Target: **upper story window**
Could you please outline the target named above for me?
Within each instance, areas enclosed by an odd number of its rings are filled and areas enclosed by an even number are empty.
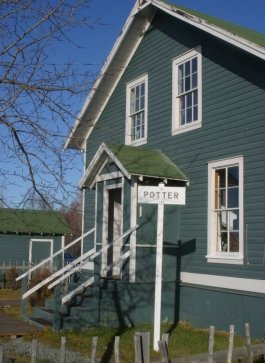
[[[172,135],[176,134],[200,127],[201,127],[201,96],[202,92],[201,79],[202,68],[201,53],[201,48],[199,47],[178,57],[173,60],[173,89],[172,96],[173,94],[172,111]]]
[[[243,157],[209,163],[208,170],[209,183],[208,200],[208,253],[207,257],[209,262],[236,263],[243,263]]]
[[[148,77],[149,76],[145,75],[127,84],[126,93],[126,113],[125,144],[134,145],[140,145],[146,143],[147,137],[147,112],[148,90]]]

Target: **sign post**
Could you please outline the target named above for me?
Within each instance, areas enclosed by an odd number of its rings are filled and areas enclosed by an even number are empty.
[[[138,186],[138,203],[154,204],[158,204],[157,223],[157,237],[156,260],[155,292],[154,311],[154,323],[153,344],[154,350],[158,351],[158,342],[160,339],[161,315],[162,286],[162,277],[163,255],[163,236],[164,214],[164,204],[185,205],[186,187],[167,187],[162,183],[160,183],[159,186]]]

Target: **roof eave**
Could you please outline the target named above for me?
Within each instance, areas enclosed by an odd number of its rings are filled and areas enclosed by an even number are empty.
[[[80,149],[84,149],[84,145],[85,141],[89,136],[99,117],[110,97],[112,92],[125,70],[127,65],[128,64],[150,23],[155,11],[154,6],[144,13],[146,16],[142,17],[136,15],[145,10],[151,2],[149,1],[141,6],[137,6],[137,1],[112,49],[99,74],[99,76],[95,83],[84,104],[64,145],[64,148]],[[102,97],[102,93],[98,92],[99,88],[104,88],[104,93],[105,97]],[[87,124],[83,127],[88,131],[82,133],[82,126],[83,121]],[[91,107],[92,111],[88,111]]]

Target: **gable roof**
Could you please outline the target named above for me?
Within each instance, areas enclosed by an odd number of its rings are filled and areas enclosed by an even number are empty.
[[[62,235],[67,234],[71,232],[70,228],[64,218],[63,214],[59,212],[53,211],[32,210],[18,209],[12,209],[4,208],[0,210],[0,233],[39,235]]]
[[[92,187],[96,181],[96,177],[108,161],[114,162],[125,176],[131,180],[131,176],[148,177],[163,179],[167,179],[186,182],[189,180],[184,173],[163,153],[157,149],[151,149],[131,146],[107,144],[102,143],[87,169],[80,183],[80,188],[87,186],[88,187]]]
[[[206,32],[255,56],[265,60],[265,35],[231,23],[194,11],[181,7],[164,0],[142,0],[140,6],[137,0],[109,56],[106,61],[92,90],[88,96],[65,144],[65,148],[84,149],[85,140],[88,138],[111,95],[141,41],[153,18],[158,10],[162,11],[180,20]]]

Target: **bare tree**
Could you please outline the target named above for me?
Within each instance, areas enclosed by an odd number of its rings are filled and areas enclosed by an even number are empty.
[[[75,115],[72,97],[82,92],[88,92],[89,84],[83,81],[89,77],[81,77],[73,63],[68,63],[54,60],[60,56],[55,48],[63,42],[71,42],[71,33],[75,27],[86,25],[91,26],[91,22],[84,18],[90,0],[50,0],[45,1],[35,0],[2,0],[0,4],[0,86],[0,184],[2,192],[12,184],[33,190],[46,204],[45,195],[53,198],[55,203],[66,199],[65,193],[70,191],[65,181],[65,175],[73,166],[74,154],[64,154],[62,148],[63,142]],[[59,195],[61,200],[56,200]]]
[[[61,211],[64,215],[66,221],[71,230],[71,235],[67,235],[65,240],[66,244],[71,243],[69,242],[73,241],[82,235],[82,195],[80,192],[67,208],[62,208]],[[69,252],[74,256],[80,256],[81,246],[81,240],[80,243],[78,243],[71,248]]]

